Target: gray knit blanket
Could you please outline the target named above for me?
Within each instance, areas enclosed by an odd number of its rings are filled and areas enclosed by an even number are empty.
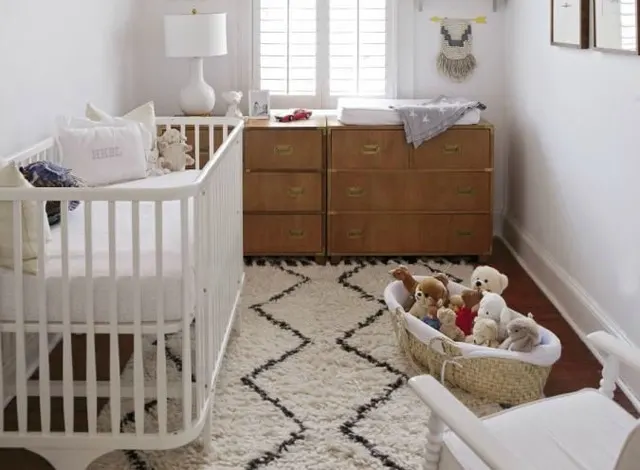
[[[399,114],[403,122],[407,143],[413,144],[415,149],[425,141],[430,139],[445,131],[457,123],[460,118],[468,111],[476,108],[482,110],[486,109],[485,105],[478,101],[474,101],[462,98],[449,97],[442,95],[434,99],[426,101],[422,104],[416,105],[401,105],[394,108]]]

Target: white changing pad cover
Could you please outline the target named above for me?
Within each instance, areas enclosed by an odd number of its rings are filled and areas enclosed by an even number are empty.
[[[182,316],[182,295],[181,210],[180,201],[163,201],[163,272],[162,289],[164,301],[164,318],[168,321],[180,320]],[[132,245],[132,205],[129,201],[115,202],[116,240],[117,311],[120,323],[132,323],[134,316],[134,289]],[[110,291],[108,209],[108,202],[92,202],[93,296],[95,323],[108,323],[110,318]],[[143,322],[155,322],[157,317],[157,292],[155,238],[155,203],[142,201],[139,207],[141,312]],[[85,209],[82,203],[78,208],[69,213],[69,269],[70,315],[72,323],[85,323],[87,314],[85,268]],[[49,321],[61,322],[63,317],[61,229],[59,225],[52,228],[52,239],[47,245],[47,262],[45,268],[47,291],[46,303]],[[188,170],[112,185],[121,188],[169,188],[194,182],[200,170]],[[0,269],[0,320],[15,320],[14,271],[9,269]],[[23,281],[25,321],[39,321],[39,288],[37,275],[23,275]],[[190,204],[190,268],[186,275],[187,287],[187,302],[191,309],[194,305],[193,220],[193,208]]]
[[[406,105],[418,105],[426,102],[429,99],[380,99],[358,98],[340,98],[338,101],[338,112],[337,119],[342,123],[348,125],[402,125],[403,123],[397,111],[391,107]],[[473,109],[464,114],[456,123],[458,125],[471,125],[478,124],[481,119],[481,110],[477,109]]]

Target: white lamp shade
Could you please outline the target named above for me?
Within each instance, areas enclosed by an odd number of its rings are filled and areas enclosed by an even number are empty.
[[[166,57],[203,57],[227,55],[227,48],[226,13],[218,13],[214,14],[188,14],[164,15],[165,43]]]

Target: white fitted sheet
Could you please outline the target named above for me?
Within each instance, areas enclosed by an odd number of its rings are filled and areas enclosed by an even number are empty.
[[[163,269],[162,290],[164,301],[164,319],[169,321],[182,319],[182,294],[181,213],[180,201],[163,202]],[[134,295],[131,202],[115,202],[116,231],[116,272],[118,293],[117,300],[118,321],[122,324],[132,323],[134,316]],[[108,202],[93,202],[92,208],[93,298],[95,323],[108,323],[110,316],[110,295],[108,209]],[[141,202],[139,211],[141,312],[143,322],[155,322],[157,318],[157,292],[155,240],[155,202]],[[69,213],[69,293],[71,323],[86,323],[87,311],[86,302],[85,249],[84,230],[85,208],[83,203],[77,209]],[[47,245],[47,262],[45,268],[47,292],[47,315],[50,322],[62,322],[63,315],[61,227],[57,226],[52,229],[52,240]],[[132,188],[151,187],[170,187],[194,181],[198,174],[198,169],[116,184],[111,186]],[[15,320],[14,274],[12,270],[0,269],[0,320]],[[25,321],[38,321],[39,315],[39,278],[35,275],[23,275]],[[195,267],[193,260],[193,211],[190,203],[190,270],[186,273],[188,309],[193,311]]]
[[[374,99],[352,98],[341,98],[338,102],[338,119],[341,123],[349,125],[401,125],[402,121],[398,113],[390,106],[411,105],[417,105],[425,102],[427,99]],[[479,124],[481,117],[481,112],[478,108],[469,111],[458,120],[456,124],[461,125],[468,125]]]

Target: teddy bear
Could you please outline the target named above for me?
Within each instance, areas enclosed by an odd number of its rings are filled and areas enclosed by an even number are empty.
[[[506,302],[502,296],[496,293],[484,291],[479,305],[477,318],[489,318],[495,321],[498,326],[498,341],[502,342],[508,335],[507,330],[507,326],[511,320],[523,316],[518,313],[508,308]]]
[[[440,323],[439,331],[449,338],[454,341],[465,341],[466,336],[462,330],[456,325],[456,318],[457,316],[454,310],[450,308],[443,307],[438,310],[437,317]]]
[[[243,91],[227,91],[222,94],[223,99],[225,100],[228,105],[228,108],[226,112],[226,116],[231,117],[236,117],[240,118],[244,116],[243,115],[239,108],[239,103],[241,102],[243,95]]]
[[[440,307],[446,306],[448,295],[445,283],[440,279],[434,276],[427,276],[417,284],[414,295],[415,301],[409,312],[412,315],[423,320],[426,323],[435,328],[439,326],[439,322],[437,318],[437,312]]]
[[[500,345],[500,341],[498,339],[498,326],[494,319],[477,317],[473,326],[472,334],[466,337],[465,342],[481,346],[496,348]]]
[[[472,333],[473,323],[477,315],[471,308],[466,305],[462,296],[456,294],[449,297],[449,307],[456,313],[456,324],[463,332],[466,337]]]
[[[476,267],[472,273],[470,280],[470,284],[471,288],[464,290],[461,295],[467,307],[471,308],[473,312],[477,312],[483,291],[496,293],[501,295],[508,286],[508,277],[493,267],[486,265],[482,265]]]
[[[160,168],[167,169],[171,171],[184,171],[186,167],[195,163],[195,160],[187,153],[193,150],[192,146],[186,143],[186,137],[180,133],[177,129],[171,128],[165,131],[157,140],[158,150],[159,151],[158,164]]]
[[[512,351],[523,352],[531,352],[540,342],[540,336],[538,324],[530,317],[523,316],[512,320],[507,325],[507,330],[508,336],[500,345],[500,349],[504,349]]]

